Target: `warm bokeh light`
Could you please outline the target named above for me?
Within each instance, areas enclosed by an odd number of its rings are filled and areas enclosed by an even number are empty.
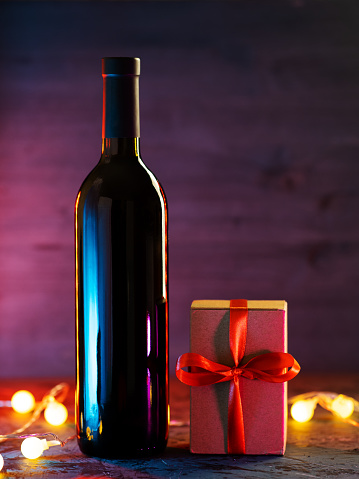
[[[303,423],[309,421],[313,417],[315,409],[317,402],[312,400],[299,400],[294,403],[291,408],[291,416],[295,421]]]
[[[27,413],[33,410],[35,406],[35,399],[33,395],[29,391],[23,390],[19,390],[21,391],[18,391],[12,396],[11,401],[11,405],[14,410],[19,413]]]
[[[21,451],[24,456],[29,459],[35,459],[41,456],[44,450],[44,445],[43,440],[46,444],[46,439],[44,439],[40,440],[39,438],[35,437],[28,437],[22,442],[21,447]]]
[[[50,402],[46,408],[44,412],[44,416],[46,421],[50,424],[54,426],[58,426],[66,422],[68,416],[68,412],[66,407],[61,403],[58,403],[60,402],[54,400],[54,401]]]
[[[4,465],[4,460],[2,455],[0,453],[0,471],[1,471]]]
[[[355,405],[353,399],[349,397],[339,394],[333,401],[331,405],[331,407],[332,411],[339,415],[340,417],[344,419],[349,417],[353,414]]]

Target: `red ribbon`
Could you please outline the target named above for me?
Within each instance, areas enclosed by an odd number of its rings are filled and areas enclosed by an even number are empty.
[[[230,381],[228,416],[228,430],[227,439],[228,453],[235,454],[245,454],[245,441],[243,415],[239,384],[239,376],[249,379],[258,379],[273,383],[281,383],[292,379],[300,372],[300,366],[291,354],[279,352],[261,354],[253,358],[243,365],[239,365],[244,355],[246,343],[248,314],[247,300],[230,300],[230,328],[229,333],[231,353],[235,366],[231,367],[211,361],[196,353],[187,353],[180,356],[177,361],[176,368],[177,379],[190,386],[198,386],[211,385],[219,382]],[[191,371],[183,371],[184,367],[189,367]]]

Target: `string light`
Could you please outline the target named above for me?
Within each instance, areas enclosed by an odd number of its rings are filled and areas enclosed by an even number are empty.
[[[61,445],[61,442],[57,440],[49,441],[45,439],[40,439],[35,436],[31,436],[33,437],[28,437],[22,442],[21,447],[21,451],[24,456],[29,459],[36,459],[42,455],[43,451],[48,449],[52,446]]]
[[[293,397],[289,399],[289,403],[292,404],[291,411],[291,415],[294,420],[298,422],[307,422],[313,417],[315,409],[318,403],[323,408],[329,411],[342,420],[355,426],[359,427],[359,423],[353,419],[350,419],[354,412],[359,410],[359,402],[353,398],[340,394],[329,392],[312,392]]]
[[[345,419],[349,417],[353,414],[355,407],[355,403],[353,399],[347,396],[340,394],[333,401],[331,405],[331,407],[332,411],[342,418]]]
[[[41,456],[44,450],[46,439],[40,439],[36,437],[28,437],[22,442],[21,447],[21,451],[24,456],[25,457],[29,459],[35,459]]]
[[[44,416],[46,421],[50,424],[54,426],[58,426],[63,424],[67,421],[68,413],[67,408],[61,403],[55,400],[50,401],[44,412]]]
[[[12,396],[11,401],[11,405],[14,410],[19,413],[27,413],[33,410],[35,406],[35,399],[31,392],[30,392],[26,390],[22,390],[18,391]]]
[[[302,423],[307,422],[313,417],[316,406],[318,401],[315,397],[314,399],[301,400],[294,402],[291,408],[291,414],[292,418],[298,422]]]
[[[69,441],[75,438],[76,435],[68,437],[65,441],[61,441],[58,436],[52,433],[35,434],[19,435],[24,431],[30,427],[40,416],[43,410],[45,418],[51,425],[58,425],[62,424],[67,420],[68,412],[65,406],[61,403],[65,398],[69,389],[69,385],[65,383],[61,383],[50,390],[43,398],[40,403],[36,406],[35,400],[32,394],[28,391],[22,390],[15,393],[10,401],[0,401],[0,407],[11,406],[18,412],[28,412],[33,410],[31,417],[26,424],[7,435],[0,435],[0,443],[9,439],[25,439],[21,445],[21,451],[24,456],[29,459],[35,459],[41,456],[43,452],[51,447],[60,445],[62,447]],[[4,464],[4,460],[0,453],[0,472]],[[47,440],[45,436],[50,436],[52,440]]]

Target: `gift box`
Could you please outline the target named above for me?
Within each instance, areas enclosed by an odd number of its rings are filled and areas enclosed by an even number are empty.
[[[286,445],[287,391],[286,381],[298,374],[300,368],[294,358],[287,353],[287,303],[283,301],[249,301],[241,300],[223,301],[201,300],[192,302],[191,311],[190,353],[180,356],[177,365],[177,377],[191,386],[190,447],[192,453],[215,454],[225,454],[229,453],[258,455],[263,454],[284,455]],[[188,372],[183,371],[184,367],[188,367]]]

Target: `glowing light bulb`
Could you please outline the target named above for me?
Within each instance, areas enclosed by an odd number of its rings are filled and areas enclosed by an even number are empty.
[[[12,397],[11,400],[11,405],[14,410],[19,413],[27,413],[33,410],[35,406],[35,399],[33,395],[28,391],[24,390],[19,390],[21,391],[17,391]]]
[[[54,400],[49,403],[44,412],[44,416],[46,421],[50,424],[54,426],[58,426],[66,422],[68,416],[68,412],[66,407],[61,403],[55,400]]]
[[[4,460],[2,455],[0,453],[0,471],[1,471],[4,465]]]
[[[46,443],[46,439],[40,439],[36,437],[28,437],[22,442],[21,447],[21,451],[24,456],[29,459],[35,459],[41,456],[44,450],[48,448]]]
[[[317,399],[309,399],[307,400],[301,400],[297,401],[292,405],[291,410],[291,415],[294,420],[302,423],[307,422],[313,417],[315,408],[317,403]]]
[[[354,411],[354,407],[355,407],[353,399],[351,398],[340,394],[332,401],[331,406],[332,411],[334,412],[342,418],[347,418],[352,415]]]

